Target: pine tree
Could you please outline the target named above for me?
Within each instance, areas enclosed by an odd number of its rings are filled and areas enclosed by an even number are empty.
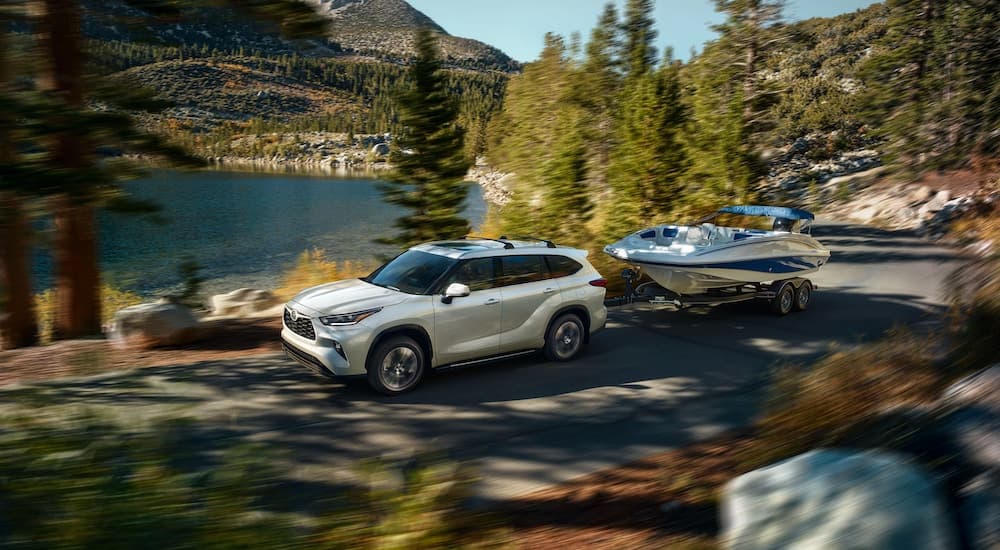
[[[457,123],[459,111],[456,100],[449,92],[446,78],[441,69],[436,37],[426,28],[415,33],[416,57],[410,69],[410,87],[399,96],[398,103],[402,133],[397,139],[392,158],[396,166],[392,182],[385,185],[384,192],[387,201],[407,208],[411,213],[395,221],[400,233],[385,242],[405,247],[425,241],[462,237],[470,231],[468,221],[461,216],[467,192],[463,179],[470,165],[464,153],[463,132]]]
[[[1000,37],[995,30],[1000,23],[1000,3],[996,0],[894,0],[888,3],[890,11],[885,36],[873,45],[873,51],[863,70],[868,86],[866,97],[869,117],[877,120],[887,140],[886,149],[899,164],[917,169],[966,165],[973,157],[989,157],[997,151],[1000,140],[995,130],[999,119],[994,93],[1000,85]]]
[[[511,79],[503,109],[493,125],[494,142],[491,146],[491,161],[505,171],[515,174],[511,201],[502,208],[502,227],[505,232],[515,234],[541,234],[546,229],[539,226],[544,216],[545,191],[542,183],[546,175],[546,160],[550,159],[556,143],[558,114],[570,87],[569,68],[565,44],[561,37],[550,33],[545,36],[545,45],[538,60],[525,66],[522,74]]]
[[[682,101],[682,90],[680,78],[680,63],[673,60],[669,49],[663,62],[657,72],[648,71],[645,76],[627,82],[621,106],[620,141],[614,152],[612,167],[612,193],[607,221],[604,232],[607,238],[617,238],[638,226],[658,221],[676,213],[685,199],[684,180],[688,166],[687,156],[681,137],[686,121],[686,111]]]
[[[654,28],[654,22],[651,15],[653,6],[653,0],[628,0],[625,11],[625,18],[622,29],[624,37],[622,60],[624,60],[624,69],[626,78],[642,78],[655,66],[657,54],[654,43],[657,33]]]
[[[143,205],[126,200],[116,182],[123,173],[133,173],[128,167],[116,162],[97,162],[96,149],[100,146],[113,146],[119,149],[164,157],[174,162],[193,162],[192,158],[158,137],[138,130],[133,120],[123,111],[149,109],[156,103],[133,91],[104,86],[99,75],[87,74],[87,53],[82,35],[82,6],[80,0],[36,0],[14,5],[36,31],[38,62],[35,83],[42,93],[30,109],[17,112],[17,123],[36,130],[29,143],[45,161],[45,167],[32,175],[32,194],[50,196],[46,203],[51,207],[55,230],[53,253],[56,265],[57,316],[53,332],[58,337],[77,337],[99,333],[101,315],[98,291],[100,280],[97,263],[96,209],[108,205],[134,209]],[[277,23],[288,36],[300,36],[304,33],[323,34],[327,22],[308,6],[291,0],[230,0],[231,4],[254,16]],[[153,16],[176,16],[205,2],[162,0],[126,0]],[[93,111],[88,106],[92,101],[104,103],[114,108],[106,111]],[[97,2],[92,8],[101,9],[106,7]]]
[[[766,168],[759,155],[771,123],[769,105],[775,97],[774,92],[760,77],[760,62],[784,39],[777,31],[781,23],[782,2],[766,0],[716,0],[716,9],[727,16],[725,22],[714,27],[722,36],[707,47],[688,69],[692,92],[690,98],[692,123],[688,141],[692,156],[691,180],[698,186],[691,189],[692,196],[738,202],[753,201],[756,192],[755,185],[765,174]]]
[[[575,98],[586,112],[585,139],[588,145],[588,180],[592,189],[600,195],[608,191],[608,170],[612,148],[615,143],[615,119],[617,111],[619,89],[621,84],[621,39],[617,11],[613,3],[607,3],[586,47],[586,57],[578,77],[579,83],[573,88],[578,91]]]

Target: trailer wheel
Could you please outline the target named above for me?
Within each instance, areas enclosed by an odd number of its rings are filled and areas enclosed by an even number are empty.
[[[792,284],[784,283],[780,288],[773,299],[770,302],[770,308],[773,313],[780,316],[786,315],[792,311],[795,303],[795,290]]]
[[[799,311],[803,311],[807,309],[811,302],[811,298],[813,289],[813,285],[810,281],[806,280],[795,290],[794,310]]]

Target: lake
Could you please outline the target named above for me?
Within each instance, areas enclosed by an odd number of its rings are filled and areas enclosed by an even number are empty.
[[[305,249],[322,248],[332,260],[374,260],[377,256],[395,254],[393,247],[375,244],[375,239],[394,235],[393,221],[405,211],[383,201],[377,186],[380,180],[363,177],[347,177],[219,172],[157,172],[148,178],[124,183],[124,188],[134,197],[158,203],[166,223],[160,226],[143,217],[102,212],[99,216],[100,264],[106,280],[116,286],[148,294],[180,283],[176,268],[186,253],[190,255],[203,267],[202,274],[211,280],[204,285],[205,295],[243,287],[276,288],[281,275]],[[485,218],[486,208],[479,185],[470,184],[465,214],[474,228]],[[36,284],[45,289],[51,282],[51,261],[45,250],[36,256],[35,268]]]

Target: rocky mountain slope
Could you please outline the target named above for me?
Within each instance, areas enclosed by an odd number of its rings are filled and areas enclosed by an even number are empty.
[[[447,62],[460,65],[489,66],[504,69],[515,69],[516,63],[498,49],[478,41],[452,36],[439,25],[403,0],[306,0],[317,6],[320,13],[326,14],[332,21],[331,39],[344,49],[359,52],[407,59],[414,54],[413,30],[424,27],[439,33],[442,53]]]
[[[296,55],[319,57],[338,56],[372,60],[405,61],[413,55],[412,36],[416,28],[427,27],[440,34],[442,53],[448,65],[464,69],[510,71],[518,69],[518,63],[496,48],[475,40],[452,36],[431,19],[402,0],[306,0],[331,19],[331,33],[327,40],[291,41],[283,39],[275,28],[248,19],[236,10],[208,7],[189,11],[190,16],[177,20],[158,20],[120,0],[88,0],[84,2],[85,12],[84,30],[87,36],[102,41],[146,42],[168,46],[196,46],[228,53],[239,52],[261,56]]]

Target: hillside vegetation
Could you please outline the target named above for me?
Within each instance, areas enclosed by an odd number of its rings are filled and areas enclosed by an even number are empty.
[[[659,221],[695,219],[724,203],[785,202],[816,208],[831,198],[824,184],[841,175],[887,164],[891,173],[916,175],[929,170],[977,170],[985,176],[995,169],[1000,138],[1000,20],[1000,2],[894,0],[836,17],[787,23],[780,0],[736,0],[715,2],[726,21],[715,27],[720,35],[687,63],[674,59],[670,51],[659,54],[652,45],[656,33],[651,0],[629,0],[622,15],[609,3],[582,49],[550,34],[540,59],[512,78],[503,110],[492,127],[489,157],[502,171],[515,174],[511,200],[500,213],[502,232],[551,236],[565,243],[586,246]],[[833,194],[847,196],[856,190],[844,185]]]

